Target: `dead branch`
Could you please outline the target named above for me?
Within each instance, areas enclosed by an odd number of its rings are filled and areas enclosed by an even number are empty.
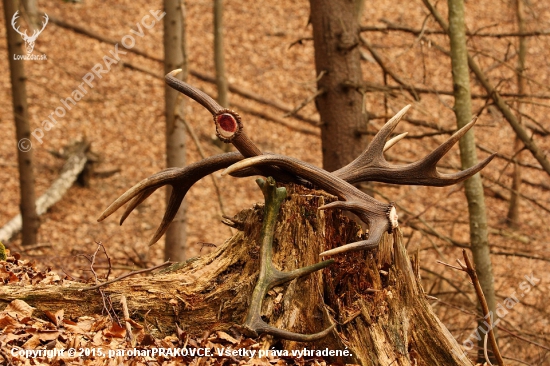
[[[392,31],[397,31],[412,34],[416,36],[423,34],[429,35],[434,34],[447,34],[444,31],[431,29],[416,29],[400,25],[394,25],[386,21],[387,25],[383,27],[373,26],[364,26],[360,27],[360,32],[382,32],[386,33]],[[550,35],[550,30],[534,30],[536,31],[522,32],[507,32],[499,33],[483,32],[485,33],[477,32],[471,32],[467,31],[465,35],[472,37],[486,37],[495,38],[518,37],[531,37],[546,36]]]
[[[360,35],[360,39],[364,46],[366,47],[378,64],[386,74],[390,75],[396,82],[402,86],[408,91],[415,101],[419,101],[420,99],[417,93],[415,92],[414,88],[406,83],[390,69],[387,66],[378,53],[372,46],[364,36]]]
[[[504,366],[504,362],[500,353],[496,340],[494,333],[493,328],[494,327],[492,317],[490,316],[489,309],[480,285],[478,278],[477,273],[465,250],[463,250],[463,257],[466,265],[464,266],[459,260],[458,262],[464,271],[468,274],[472,281],[482,308],[483,309],[483,313],[488,324],[489,331],[488,335],[491,342],[493,353],[499,365],[500,366]],[[487,353],[485,353],[486,360],[489,362],[487,355]]]
[[[284,117],[288,117],[293,116],[302,109],[308,104],[312,101],[316,99],[318,97],[324,94],[327,91],[323,88],[318,89],[315,93],[308,97],[301,103],[291,111],[282,116]]]
[[[114,279],[89,287],[80,289],[77,291],[87,291],[97,289],[104,286],[108,285],[121,280],[125,278],[139,274],[146,273],[166,266],[172,263],[173,262],[167,261],[163,263],[156,266],[140,270],[138,270],[125,274]]]

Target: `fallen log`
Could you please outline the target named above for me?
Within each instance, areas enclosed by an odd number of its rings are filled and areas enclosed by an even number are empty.
[[[353,356],[332,358],[335,364],[356,363],[365,365],[472,365],[450,333],[434,314],[421,286],[418,271],[418,258],[410,259],[403,245],[400,232],[396,229],[393,235],[386,234],[377,250],[354,252],[334,257],[335,263],[322,270],[270,290],[263,302],[262,318],[272,326],[303,334],[316,333],[335,324],[335,328],[326,338],[306,344],[263,335],[264,346],[286,349],[314,349],[349,350]],[[264,206],[258,205],[241,212],[231,220],[239,232],[216,249],[213,253],[178,264],[147,277],[125,279],[102,287],[103,293],[110,298],[117,311],[121,298],[125,296],[131,318],[146,325],[156,336],[174,333],[176,324],[191,335],[220,330],[234,333],[244,321],[259,271],[259,247]],[[281,270],[289,271],[319,262],[319,253],[355,240],[361,233],[357,224],[337,210],[319,211],[318,206],[334,201],[335,197],[320,191],[288,185],[288,197],[282,205],[275,230],[273,263]],[[13,285],[0,287],[0,309],[17,298],[42,311],[64,310],[65,318],[100,313],[103,307],[103,300],[98,290],[85,291],[91,285],[65,281],[62,285],[24,286]]]
[[[52,206],[60,200],[77,179],[79,175],[84,169],[88,160],[87,154],[90,144],[84,141],[76,143],[74,147],[73,152],[68,158],[61,171],[59,176],[51,185],[43,195],[36,200],[36,209],[38,217],[43,214]],[[8,243],[22,228],[22,219],[21,214],[18,214],[2,227],[0,229],[0,242]]]

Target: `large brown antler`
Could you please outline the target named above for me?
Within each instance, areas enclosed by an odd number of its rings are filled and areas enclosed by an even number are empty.
[[[166,74],[165,79],[166,83],[174,89],[186,95],[199,103],[203,106],[212,114],[216,128],[216,134],[223,142],[232,143],[243,156],[248,157],[262,155],[261,151],[244,132],[240,116],[234,111],[224,108],[209,96],[205,93],[175,77],[182,69],[178,69]]]
[[[273,155],[264,156],[261,151],[244,132],[240,117],[236,112],[223,108],[208,95],[175,77],[180,70],[175,70],[166,75],[166,81],[170,86],[197,101],[212,113],[218,137],[224,141],[232,143],[242,154],[224,154],[208,158],[184,168],[170,168],[140,182],[111,204],[100,217],[99,222],[131,200],[121,219],[121,224],[131,212],[135,208],[161,186],[170,185],[174,187],[165,215],[150,244],[156,243],[164,233],[173,219],[188,189],[199,179],[216,171],[227,167],[246,157],[261,156],[265,157],[231,168],[231,175],[246,176],[261,174],[265,176],[271,175],[284,182],[295,181],[304,184],[303,177],[345,200],[327,205],[323,209],[339,207],[356,213],[364,222],[369,224],[369,239],[334,249],[322,254],[326,255],[375,247],[384,230],[391,231],[397,224],[397,216],[393,205],[384,204],[361,192],[349,184],[364,181],[375,181],[398,184],[438,186],[452,185],[466,179],[486,166],[493,159],[494,154],[473,167],[454,174],[442,174],[437,171],[436,164],[449,150],[474,124],[475,120],[462,128],[426,157],[417,162],[401,166],[390,165],[382,154],[406,135],[405,133],[386,141],[410,106],[406,106],[384,125],[364,152],[350,164],[332,173],[323,170],[291,158]],[[255,164],[259,166],[261,171],[246,169]],[[295,176],[290,175],[287,171],[291,171]]]
[[[385,230],[390,232],[398,225],[397,214],[392,204],[384,204],[365,194],[350,184],[362,181],[376,181],[399,184],[437,186],[442,186],[454,184],[466,179],[483,168],[494,158],[494,154],[478,164],[466,170],[452,174],[442,174],[437,171],[436,164],[465,133],[472,127],[476,120],[474,120],[456,132],[446,141],[424,158],[417,162],[402,166],[392,166],[384,159],[383,152],[405,136],[400,134],[386,143],[386,140],[410,106],[406,106],[395,116],[378,132],[369,146],[360,156],[347,166],[335,172],[331,173],[293,158],[279,155],[263,155],[241,161],[227,168],[222,174],[233,174],[242,169],[268,164],[282,167],[297,175],[307,179],[330,193],[334,194],[344,200],[325,205],[319,209],[339,208],[353,212],[364,222],[369,225],[369,238],[321,253],[321,255],[332,255],[351,251],[367,249],[377,246]]]
[[[390,142],[396,143],[395,139],[404,136],[400,135],[386,143],[387,139],[411,106],[407,105],[383,126],[363,153],[348,165],[332,173],[349,183],[355,183],[363,181],[375,181],[387,183],[406,185],[445,186],[458,183],[470,177],[482,169],[494,158],[495,153],[481,162],[465,170],[452,174],[442,174],[437,171],[436,165],[451,148],[476,122],[476,118],[456,132],[446,141],[421,160],[407,165],[399,166],[389,164],[385,159],[383,153]]]

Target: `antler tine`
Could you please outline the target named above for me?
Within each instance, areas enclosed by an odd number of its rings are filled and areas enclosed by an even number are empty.
[[[383,150],[384,152],[388,150],[392,147],[398,142],[404,138],[408,135],[408,132],[405,132],[392,138],[385,143]]]
[[[369,225],[369,239],[345,245],[339,248],[338,253],[366,249],[377,246],[384,231],[392,232],[398,225],[397,214],[393,204],[385,204],[362,192],[347,182],[324,170],[290,157],[272,154],[274,155],[264,155],[243,160],[234,164],[223,171],[222,175],[231,174],[245,168],[262,165],[274,165],[285,168],[293,173],[310,181],[326,191],[339,197],[342,201],[333,202],[318,208],[323,209],[340,208],[354,213],[363,221]],[[333,250],[322,253],[320,255],[327,255],[334,254]]]
[[[169,168],[141,181],[128,190],[107,207],[97,220],[100,222],[109,216],[129,201],[144,191],[150,189],[156,189],[169,182],[177,175],[174,174],[179,168]]]
[[[170,196],[165,213],[160,224],[155,233],[151,239],[148,244],[150,246],[156,243],[164,234],[173,220],[176,215],[187,192],[190,187],[186,187],[185,189],[173,189]]]
[[[155,191],[158,188],[154,187],[153,188],[145,189],[138,194],[133,198],[131,200],[125,210],[120,219],[119,224],[122,225],[131,212],[137,207]]]
[[[204,107],[213,115],[217,114],[225,108],[220,105],[213,99],[209,95],[177,78],[176,79],[176,75],[182,72],[182,69],[176,69],[166,74],[165,79],[166,83],[171,87],[176,90],[191,98],[199,103]]]
[[[334,174],[351,183],[347,178],[348,176],[352,176],[355,171],[365,166],[365,164],[372,164],[372,162],[380,163],[384,160],[382,152],[388,149],[404,137],[406,137],[402,134],[393,138],[386,143],[386,140],[405,114],[410,109],[411,105],[407,105],[402,109],[382,127],[365,150],[355,159],[347,165],[333,172]]]

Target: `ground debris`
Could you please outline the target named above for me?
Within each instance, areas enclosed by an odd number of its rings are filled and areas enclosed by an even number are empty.
[[[156,338],[148,331],[149,328],[132,319],[115,318],[108,315],[92,314],[85,314],[75,319],[65,319],[63,308],[54,312],[46,311],[41,314],[23,300],[13,300],[0,314],[0,364],[5,365],[176,365],[184,364],[191,365],[329,365],[322,357],[298,355],[294,356],[267,351],[261,356],[261,340],[248,338],[241,335],[219,331],[207,333],[201,337],[193,337],[176,326],[177,333],[163,338]],[[10,255],[8,250],[7,261],[0,261],[0,276],[4,285],[55,284],[62,284],[63,279],[49,270],[39,271],[31,261],[22,259],[19,254]],[[132,335],[131,340],[124,325],[125,320],[131,325]]]

